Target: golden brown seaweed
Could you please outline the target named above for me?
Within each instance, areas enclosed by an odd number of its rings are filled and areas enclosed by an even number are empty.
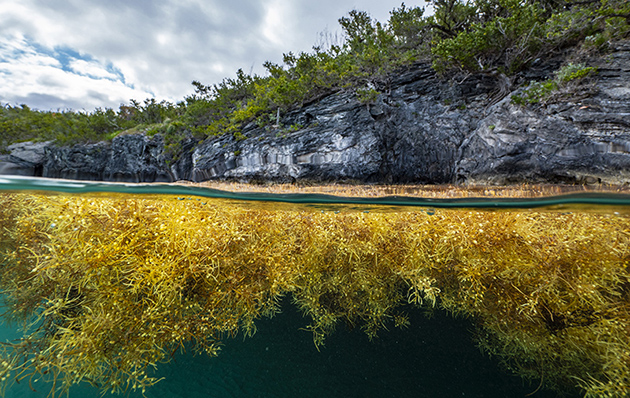
[[[255,320],[278,313],[280,299],[288,294],[310,321],[307,326],[318,346],[341,323],[362,328],[372,338],[387,324],[405,328],[409,321],[401,307],[407,304],[439,308],[475,320],[477,340],[483,351],[499,357],[508,369],[547,388],[576,388],[589,397],[620,397],[630,394],[630,219],[613,213],[532,211],[499,212],[459,210],[380,212],[324,212],[284,209],[272,211],[208,200],[71,197],[0,194],[0,284],[5,296],[5,316],[27,328],[23,339],[4,345],[0,373],[4,381],[42,378],[54,382],[53,395],[84,380],[112,393],[145,388],[158,382],[147,370],[169,359],[174,351],[190,347],[216,356],[222,340],[238,333],[249,335],[256,331]]]

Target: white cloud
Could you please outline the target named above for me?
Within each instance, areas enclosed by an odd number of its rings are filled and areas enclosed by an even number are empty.
[[[60,55],[53,51],[46,53],[31,44],[23,37],[0,38],[0,102],[14,104],[26,103],[34,107],[45,109],[67,108],[71,107],[81,109],[92,109],[98,107],[116,107],[132,98],[146,98],[152,94],[127,86],[114,74],[98,63],[81,59],[68,59],[66,69],[63,63],[55,57]]]
[[[287,0],[275,0],[267,2],[265,9],[265,13],[261,29],[264,37],[271,45],[281,47],[279,46],[290,44],[293,40],[291,34],[295,17],[292,7],[295,3]]]
[[[76,59],[69,62],[69,67],[75,72],[80,75],[85,76],[96,79],[102,79],[117,80],[119,77],[113,73],[107,70],[107,68],[97,62],[92,61],[88,61],[81,59]]]
[[[132,98],[140,100],[151,96],[176,102],[192,92],[191,80],[198,80],[206,84],[217,83],[226,77],[232,77],[238,68],[263,74],[262,62],[266,61],[281,62],[283,53],[309,51],[318,39],[318,33],[326,30],[337,32],[337,19],[356,7],[364,9],[380,20],[386,20],[391,9],[400,6],[400,0],[366,0],[359,4],[346,0],[321,0],[317,2],[302,0],[233,0],[229,2],[218,0],[112,0],[101,2],[82,0],[0,0],[0,101],[8,102],[37,100],[38,106],[43,108],[74,107],[89,109],[99,106],[116,107]]]

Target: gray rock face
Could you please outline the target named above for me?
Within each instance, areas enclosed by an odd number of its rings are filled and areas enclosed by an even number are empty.
[[[150,138],[142,134],[116,136],[111,143],[84,144],[67,147],[58,147],[50,145],[45,148],[45,158],[43,164],[43,177],[85,180],[93,180],[127,182],[166,182],[174,180],[164,160],[164,147],[160,137]]]
[[[151,139],[144,135],[139,134],[135,135],[127,135],[117,136],[112,142],[111,148],[108,161],[103,171],[105,180],[110,181],[145,182],[163,182],[172,181],[173,177],[166,165],[164,154],[164,145],[162,139],[158,136]]]
[[[23,142],[10,145],[8,148],[10,155],[0,155],[0,174],[6,174],[28,176],[42,176],[42,165],[45,159],[45,148],[50,145],[50,142]]]
[[[77,145],[66,147],[47,146],[43,167],[43,177],[85,180],[103,180],[104,175],[103,171],[107,164],[110,153],[110,145],[107,143],[103,143]]]
[[[228,179],[290,182],[295,180],[332,181],[346,180],[396,183],[400,182],[445,183],[453,180],[460,147],[467,133],[475,128],[476,112],[443,105],[441,98],[451,88],[437,77],[429,66],[419,66],[397,78],[389,95],[380,95],[375,104],[361,104],[352,93],[338,93],[285,116],[282,121],[284,126],[303,126],[298,131],[290,132],[291,128],[247,126],[242,133],[255,138],[240,141],[224,136],[206,140],[194,150],[192,180]]]
[[[523,89],[510,92],[508,84],[496,77],[485,75],[468,76],[457,83],[437,77],[428,65],[417,65],[393,78],[387,90],[372,104],[361,104],[353,93],[343,92],[331,95],[284,116],[280,126],[259,127],[253,123],[243,128],[244,141],[229,135],[208,138],[200,144],[191,139],[182,142],[183,152],[175,162],[166,164],[163,139],[158,135],[150,138],[142,134],[119,135],[110,143],[56,147],[48,143],[26,143],[11,145],[9,155],[0,156],[0,174],[42,175],[46,177],[135,182],[228,179],[247,181],[335,181],[344,180],[391,183],[495,183],[546,182],[553,183],[630,182],[630,41],[615,44],[611,54],[588,61],[588,65],[599,67],[593,85],[583,85],[541,105],[521,106],[512,104],[511,98]],[[561,63],[560,58],[535,66],[516,79],[522,81],[549,78]]]
[[[598,59],[590,65],[598,67],[597,82],[587,95],[577,95],[548,105],[525,108],[510,103],[510,97],[491,107],[486,117],[482,118],[461,147],[461,156],[458,162],[456,179],[471,182],[491,182],[498,183],[521,182],[556,182],[587,183],[598,182],[625,183],[630,181],[630,42],[618,44],[613,53],[605,60]]]
[[[192,178],[195,182],[216,178],[287,182],[303,179],[320,181],[333,180],[368,180],[378,174],[381,161],[380,145],[381,140],[372,116],[366,107],[359,104],[349,94],[329,97],[308,108],[308,113],[298,112],[291,117],[309,117],[311,126],[292,132],[281,128],[253,129],[248,132],[258,138],[238,141],[230,137],[221,137],[206,140],[196,148],[192,156],[193,165]]]

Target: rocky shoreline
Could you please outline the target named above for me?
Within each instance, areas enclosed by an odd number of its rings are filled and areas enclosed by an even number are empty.
[[[624,184],[630,182],[630,41],[614,43],[608,55],[588,58],[587,65],[597,67],[597,74],[588,82],[545,103],[525,106],[514,104],[511,97],[522,92],[514,81],[502,86],[499,78],[491,75],[468,75],[458,82],[437,76],[427,64],[419,64],[392,79],[387,90],[372,103],[360,103],[353,92],[335,93],[282,117],[279,125],[260,127],[254,123],[244,127],[241,140],[229,135],[208,138],[200,143],[191,140],[183,142],[181,156],[168,162],[163,138],[160,134],[150,137],[141,132],[120,134],[110,142],[57,147],[51,143],[20,143],[9,146],[10,154],[0,155],[0,174],[6,174],[87,180],[131,182],[153,182],[231,180],[250,182],[343,181],[383,183],[460,184],[557,183],[603,183]],[[538,80],[550,77],[564,59],[557,59],[539,63],[518,77],[519,81]]]

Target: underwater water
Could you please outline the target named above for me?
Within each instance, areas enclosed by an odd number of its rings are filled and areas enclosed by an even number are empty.
[[[360,331],[341,328],[329,337],[325,347],[317,350],[309,333],[302,330],[304,324],[302,315],[291,306],[286,306],[286,310],[272,319],[261,320],[256,334],[250,338],[239,337],[227,340],[218,357],[177,353],[168,364],[160,364],[156,374],[164,379],[144,393],[147,398],[196,397],[365,397],[523,397],[535,390],[538,384],[525,382],[518,377],[501,370],[498,362],[482,354],[472,341],[470,321],[455,320],[444,314],[437,314],[429,320],[419,311],[412,312],[412,326],[405,330],[394,329],[383,333],[377,340],[371,341]],[[13,385],[5,393],[6,398],[28,397],[33,398],[46,397],[50,390],[50,382],[34,384],[35,392],[26,383]],[[89,398],[102,396],[98,389],[86,384],[70,388],[70,397]],[[533,396],[545,398],[558,396],[551,391],[539,391]],[[129,397],[143,397],[140,391],[130,392]],[[2,339],[8,338],[9,330],[3,330]]]
[[[176,185],[134,185],[3,177],[0,181],[0,265],[0,285],[5,296],[5,321],[0,333],[0,341],[7,342],[0,371],[8,380],[4,397],[44,397],[68,383],[70,397],[95,397],[120,383],[129,387],[122,395],[154,397],[488,397],[623,396],[630,391],[630,220],[630,196],[623,192],[552,192],[535,195],[443,198],[412,195],[348,196],[308,193],[241,192]],[[210,353],[193,354],[195,347]],[[147,378],[163,379],[153,385]]]

